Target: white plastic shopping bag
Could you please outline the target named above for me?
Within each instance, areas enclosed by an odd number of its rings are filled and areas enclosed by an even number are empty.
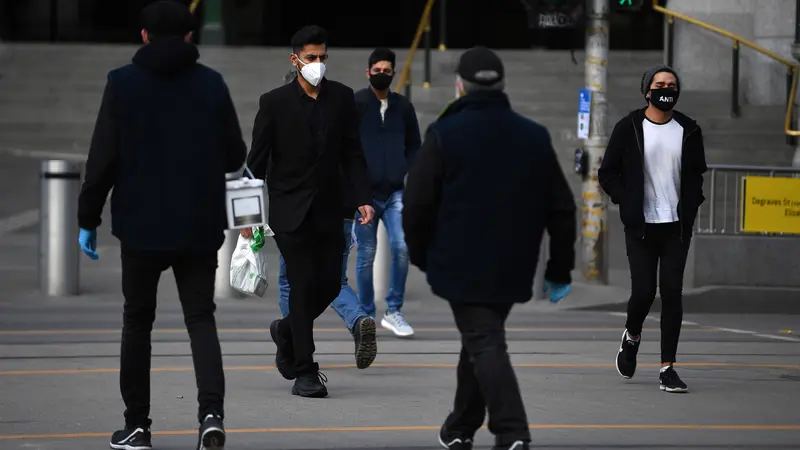
[[[230,285],[236,290],[250,296],[254,296],[263,297],[268,286],[268,266],[266,253],[262,248],[256,251],[250,246],[254,243],[254,239],[244,237],[239,235],[237,245],[232,257],[230,267]],[[264,228],[264,236],[270,236],[274,235],[267,225]]]

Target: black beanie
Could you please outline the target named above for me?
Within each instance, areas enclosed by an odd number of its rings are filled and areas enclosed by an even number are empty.
[[[149,5],[143,9],[141,17],[142,22],[142,26],[151,36],[151,38],[159,38],[182,37],[195,29],[195,20],[193,15],[187,6],[175,0],[160,0]]]
[[[667,72],[672,74],[676,77],[677,85],[677,89],[680,93],[680,79],[675,71],[669,66],[664,64],[660,64],[653,67],[647,70],[644,74],[641,81],[641,90],[642,94],[646,96],[648,91],[650,90],[650,87],[656,74],[663,72]]]

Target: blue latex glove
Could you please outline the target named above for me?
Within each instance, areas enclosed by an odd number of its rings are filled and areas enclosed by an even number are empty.
[[[563,299],[570,293],[571,289],[571,284],[564,284],[552,283],[546,280],[544,281],[543,291],[546,295],[549,289],[550,293],[550,300],[552,303],[556,303]]]
[[[99,256],[96,251],[97,243],[97,230],[89,230],[81,228],[79,234],[78,241],[82,250],[87,256],[93,260],[98,260]]]

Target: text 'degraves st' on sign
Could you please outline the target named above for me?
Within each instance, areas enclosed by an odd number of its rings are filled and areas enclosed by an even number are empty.
[[[584,88],[579,90],[579,109],[578,113],[577,136],[578,139],[588,139],[589,135],[591,106],[591,90]]]
[[[767,233],[800,234],[800,178],[767,177],[759,176],[743,176],[741,184],[742,195],[740,209],[741,213],[740,232],[757,233]]]

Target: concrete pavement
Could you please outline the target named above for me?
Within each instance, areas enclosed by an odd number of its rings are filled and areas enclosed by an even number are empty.
[[[509,347],[525,399],[536,448],[734,448],[761,449],[796,448],[800,438],[800,339],[787,332],[800,333],[800,315],[686,315],[678,370],[692,391],[688,395],[666,394],[658,391],[658,317],[647,320],[637,376],[628,382],[618,376],[612,364],[625,319],[616,311],[578,311],[581,307],[624,301],[625,290],[576,285],[574,295],[561,303],[533,302],[515,309],[509,321]],[[226,426],[231,430],[229,448],[240,450],[303,449],[436,449],[436,431],[452,404],[459,338],[445,303],[431,295],[420,272],[411,272],[406,313],[418,332],[414,339],[399,340],[384,331],[379,334],[379,356],[367,371],[354,368],[352,340],[338,317],[329,311],[317,322],[317,357],[329,379],[330,398],[318,400],[300,399],[289,394],[291,383],[282,379],[272,367],[275,349],[265,328],[278,313],[274,270],[267,295],[262,299],[220,300],[217,316],[227,373]],[[121,304],[119,260],[115,241],[105,233],[100,235],[101,261],[82,261],[83,296],[66,298],[45,298],[35,292],[35,235],[31,229],[0,235],[0,424],[0,450],[106,448],[108,435],[122,424],[122,407],[117,385]],[[188,342],[172,277],[167,271],[162,279],[160,303],[153,336],[152,411],[155,449],[190,449],[195,442],[195,387]],[[478,448],[489,448],[493,440],[484,430],[478,436]],[[277,266],[274,244],[269,243],[270,263]]]

